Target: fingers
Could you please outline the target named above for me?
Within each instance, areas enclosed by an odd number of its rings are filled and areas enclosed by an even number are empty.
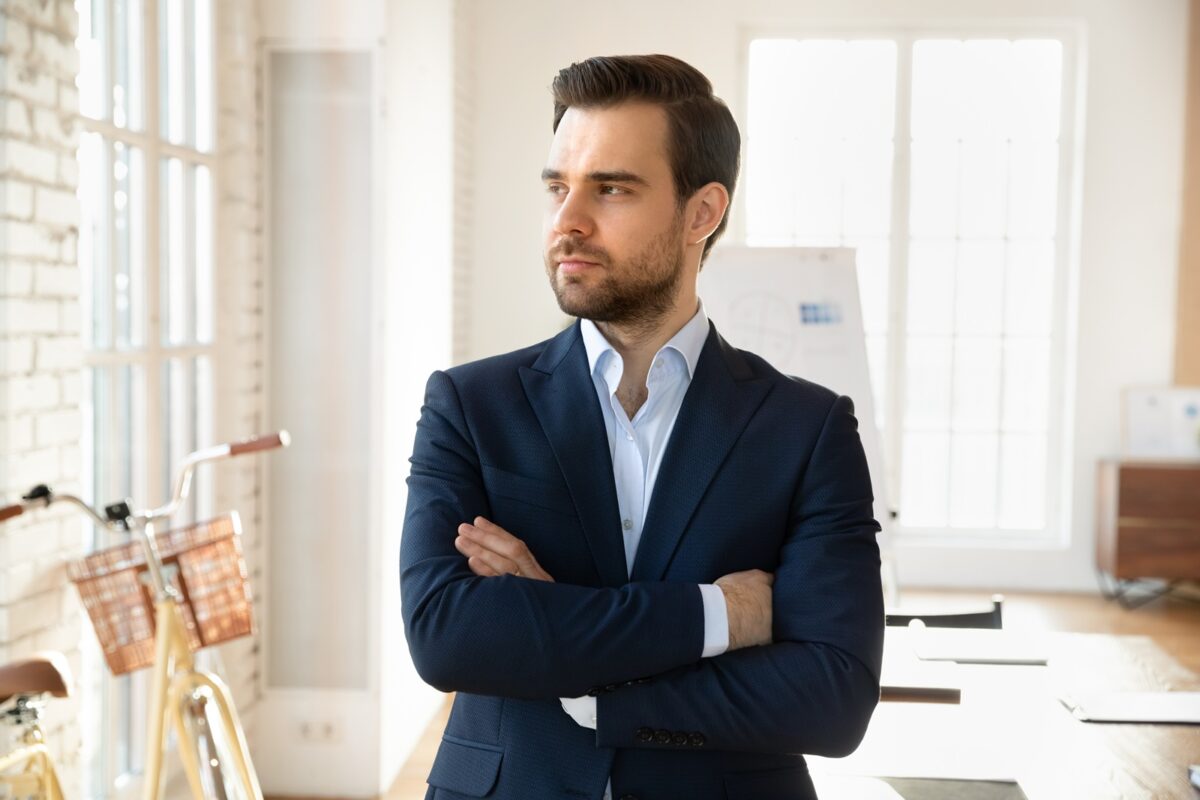
[[[464,523],[458,527],[459,536],[455,543],[456,548],[470,558],[477,558],[496,574],[512,574],[534,579],[553,582],[553,578],[540,566],[524,542],[489,520],[481,516],[475,518],[474,524]]]
[[[468,557],[468,564],[474,573],[485,576],[492,576],[508,574],[518,574],[520,570],[519,566],[511,560],[484,547],[466,536],[460,535],[455,539],[455,547],[464,555]]]

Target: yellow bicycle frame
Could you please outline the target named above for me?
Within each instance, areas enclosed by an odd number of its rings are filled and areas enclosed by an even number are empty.
[[[190,740],[183,716],[184,700],[194,691],[205,687],[210,691],[218,709],[222,726],[232,747],[236,776],[245,796],[254,800],[262,800],[262,792],[250,761],[247,744],[228,689],[217,676],[196,670],[193,656],[188,645],[184,620],[177,600],[172,596],[156,600],[156,651],[147,734],[146,765],[142,795],[145,800],[158,800],[166,739],[164,730],[168,713],[177,731],[181,756],[194,797],[198,800],[205,800],[200,769],[193,752],[185,743]]]
[[[16,797],[26,797],[31,795],[49,800],[63,800],[63,794],[53,762],[46,746],[41,740],[40,730],[35,729],[33,735],[27,739],[25,744],[12,752],[0,757],[0,774],[23,765],[24,769],[20,772],[4,776],[4,781],[16,791]]]

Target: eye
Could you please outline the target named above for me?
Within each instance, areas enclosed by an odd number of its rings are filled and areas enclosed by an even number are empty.
[[[550,183],[546,185],[546,192],[551,195],[557,196],[565,193],[566,190],[565,186],[559,183]]]
[[[600,194],[605,195],[614,195],[627,194],[628,190],[623,187],[607,184],[603,184],[600,188]]]

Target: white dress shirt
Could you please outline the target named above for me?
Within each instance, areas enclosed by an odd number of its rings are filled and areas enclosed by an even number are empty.
[[[656,354],[646,378],[647,398],[631,421],[616,395],[624,370],[623,359],[591,320],[581,320],[581,331],[592,377],[602,410],[613,468],[628,572],[631,573],[656,479],[669,438],[711,326],[701,302],[696,313]],[[704,637],[702,657],[711,657],[725,652],[728,646],[728,624],[727,609],[722,589],[710,583],[699,586],[704,611]],[[562,698],[563,708],[579,725],[596,729],[596,697]],[[611,782],[605,791],[605,800],[611,799]]]

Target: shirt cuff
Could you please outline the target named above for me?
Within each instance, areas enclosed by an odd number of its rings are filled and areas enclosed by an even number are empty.
[[[726,652],[729,644],[728,613],[724,592],[714,584],[699,584],[702,599],[704,615],[704,641],[702,658],[709,658]]]
[[[593,696],[586,695],[581,697],[571,698],[560,698],[560,702],[565,712],[578,724],[582,727],[594,730],[597,728],[597,699]]]

